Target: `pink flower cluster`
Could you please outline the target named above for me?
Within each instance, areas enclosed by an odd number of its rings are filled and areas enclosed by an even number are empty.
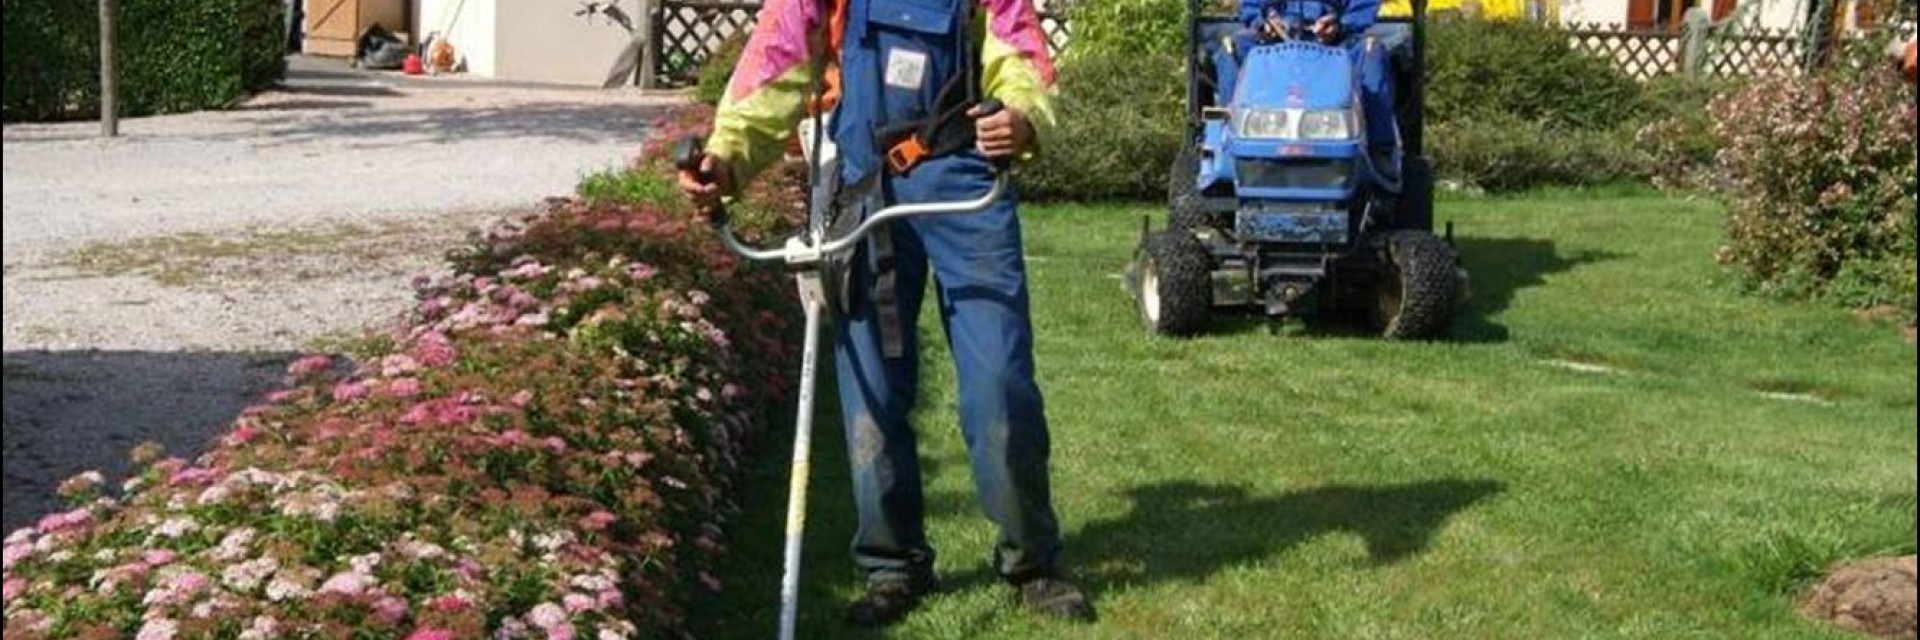
[[[213,448],[195,459],[165,458],[143,446],[139,472],[111,496],[98,475],[75,479],[68,493],[82,503],[7,537],[4,556],[5,637],[219,638],[350,637],[364,633],[414,640],[465,638],[613,639],[681,635],[683,599],[718,584],[707,570],[722,552],[729,490],[747,432],[784,414],[796,357],[792,297],[782,274],[744,269],[681,213],[646,207],[560,201],[538,216],[500,227],[454,258],[452,278],[415,280],[420,302],[394,334],[374,337],[357,361],[308,355],[287,367],[288,387],[246,410]]]

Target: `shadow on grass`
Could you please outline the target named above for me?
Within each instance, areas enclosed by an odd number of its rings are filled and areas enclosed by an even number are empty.
[[[1368,565],[1392,564],[1423,551],[1452,516],[1505,490],[1505,483],[1492,480],[1445,479],[1393,485],[1328,485],[1261,498],[1242,486],[1176,481],[1129,489],[1132,509],[1124,515],[1092,522],[1066,540],[1068,557],[1079,567],[1076,572],[1095,592],[1123,585],[1201,581],[1222,570],[1276,556],[1320,536],[1335,534],[1358,535],[1365,544]]]
[[[1323,535],[1358,535],[1367,549],[1362,567],[1390,564],[1423,552],[1451,517],[1507,489],[1496,480],[1443,479],[1394,485],[1332,485],[1262,497],[1241,486],[1175,481],[1133,488],[1127,492],[1133,507],[1124,514],[1091,522],[1065,540],[1067,563],[1096,597],[1119,586],[1202,581],[1223,570],[1275,557]],[[780,542],[785,493],[785,453],[761,455],[749,473],[741,517],[729,525],[733,551],[720,568],[727,590],[722,597],[697,599],[690,612],[696,638],[760,638],[773,631],[780,574]],[[852,629],[841,623],[841,611],[861,581],[851,567],[847,543],[853,533],[854,515],[847,487],[845,452],[838,422],[819,423],[801,591],[801,627],[804,637],[879,638],[887,634]],[[942,576],[947,593],[1002,589],[996,576],[982,562],[961,574]],[[930,518],[962,509],[975,511],[970,495],[929,495]]]
[[[1510,307],[1518,290],[1545,285],[1547,276],[1569,272],[1582,266],[1625,258],[1632,254],[1600,250],[1590,250],[1564,255],[1551,240],[1531,238],[1494,238],[1460,237],[1455,240],[1463,264],[1469,272],[1471,297],[1455,322],[1451,337],[1453,341],[1474,343],[1503,342],[1509,338],[1509,329],[1492,319]]]

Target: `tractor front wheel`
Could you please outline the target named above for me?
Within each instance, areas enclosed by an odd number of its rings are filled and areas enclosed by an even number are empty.
[[[1371,314],[1374,325],[1387,340],[1421,340],[1442,337],[1448,329],[1461,294],[1458,259],[1452,248],[1433,234],[1423,231],[1405,230],[1392,232],[1384,238],[1383,257],[1385,273],[1376,285]]]
[[[1199,240],[1185,230],[1170,229],[1147,234],[1138,255],[1137,298],[1142,319],[1149,331],[1165,336],[1186,337],[1202,333],[1209,323],[1212,309],[1211,258]]]

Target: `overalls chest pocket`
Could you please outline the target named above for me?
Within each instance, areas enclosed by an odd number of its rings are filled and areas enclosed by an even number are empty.
[[[877,54],[878,75],[883,88],[880,118],[876,125],[881,127],[928,117],[941,89],[954,76],[959,29],[958,18],[960,3],[974,0],[868,0],[867,19],[872,46]]]

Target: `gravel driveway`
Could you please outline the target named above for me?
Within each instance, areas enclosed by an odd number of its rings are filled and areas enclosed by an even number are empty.
[[[69,475],[92,468],[119,469],[129,446],[153,439],[189,456],[249,402],[274,384],[288,355],[320,338],[351,332],[403,309],[408,275],[436,270],[439,256],[474,228],[531,206],[544,196],[566,194],[584,173],[628,162],[654,115],[678,98],[640,93],[504,86],[461,81],[401,82],[324,69],[297,63],[285,90],[257,96],[237,110],[126,120],[119,140],[98,140],[96,123],[6,125],[4,132],[4,526],[11,530],[53,507],[50,487]]]

